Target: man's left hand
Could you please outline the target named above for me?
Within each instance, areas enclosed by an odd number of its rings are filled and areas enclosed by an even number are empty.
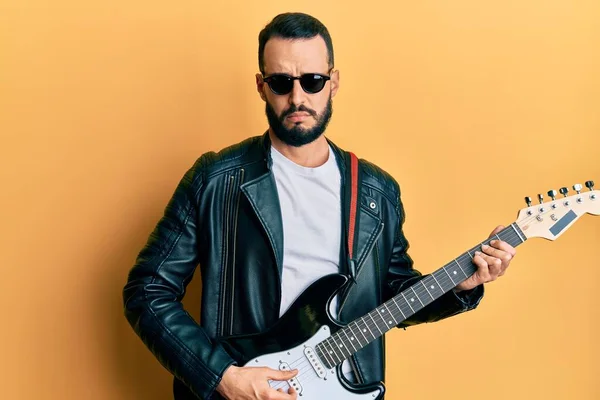
[[[477,266],[477,271],[470,277],[458,285],[455,289],[456,292],[464,290],[469,290],[481,284],[496,280],[500,276],[504,275],[512,259],[516,254],[515,248],[503,241],[496,239],[490,242],[490,246],[483,245],[480,251],[475,252],[473,259],[473,263]],[[490,238],[495,235],[505,227],[499,226],[490,234]]]

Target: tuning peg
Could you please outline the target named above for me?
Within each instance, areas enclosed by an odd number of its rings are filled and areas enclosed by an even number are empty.
[[[531,207],[532,200],[531,197],[525,197],[525,201],[526,201],[528,207]]]
[[[585,181],[585,186],[591,191],[593,190],[594,186],[594,182],[592,181],[587,181],[586,183]]]
[[[578,193],[576,194],[580,194],[582,187],[582,185],[580,184],[575,184],[574,186],[573,184],[573,189]]]
[[[544,203],[543,202],[543,198],[544,198],[542,194],[538,194],[538,199],[540,204]]]
[[[549,195],[552,199],[552,201],[554,201],[556,197],[557,193],[557,191],[555,190],[551,190],[549,191],[548,192],[548,197]]]
[[[567,197],[568,192],[568,188],[564,187],[563,187],[558,191],[565,197]]]

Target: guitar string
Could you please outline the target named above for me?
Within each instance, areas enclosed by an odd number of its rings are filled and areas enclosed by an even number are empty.
[[[290,366],[294,365],[293,369],[297,369],[300,371],[296,376],[297,379],[306,374],[305,370],[306,371],[313,371],[313,378],[308,380],[305,379],[304,382],[307,383],[319,377],[313,370],[311,365],[305,357],[301,357],[293,362]],[[524,242],[524,238],[515,230],[511,231],[511,228],[515,229],[517,226],[520,230],[520,226],[514,221],[515,228],[512,227],[512,224],[496,234],[495,235],[497,238],[502,240],[498,235],[508,231],[507,235],[504,239],[504,241],[514,240],[518,239],[517,245]],[[467,275],[458,261],[467,261],[461,258],[465,258],[472,261],[471,252],[480,248],[484,244],[490,241],[495,239],[493,238],[488,238],[466,252],[459,256],[455,259],[463,273],[467,277],[464,279],[468,279],[471,275]],[[424,291],[419,285],[413,285],[410,287],[413,291],[418,297],[425,294],[429,290]],[[358,318],[350,323],[345,327],[348,327],[353,336],[356,336],[359,344],[363,347],[370,342],[368,342],[363,345],[360,342],[360,338],[353,333],[351,326],[352,322],[354,322],[359,329]],[[336,334],[340,341],[345,342],[338,333],[337,333],[321,341],[323,342],[327,341],[329,342],[333,341],[335,343]],[[381,322],[385,322],[385,320],[381,314],[376,312],[372,313],[377,309],[375,309],[368,313],[371,317],[376,316]],[[524,218],[522,222],[527,223],[531,222],[538,217],[531,215],[531,216]],[[289,386],[286,381],[278,381],[283,384],[272,386],[277,389],[282,387]],[[452,261],[443,267],[432,273],[431,276],[435,273],[448,266],[452,264]],[[404,315],[399,305],[395,304],[396,305],[395,309]],[[369,323],[365,321],[361,316],[360,319],[363,323],[365,325],[369,328]],[[374,324],[380,332],[382,330],[380,328],[373,318],[374,322],[373,326]],[[443,277],[443,275],[438,278],[443,279],[444,283],[448,283],[448,280]],[[455,283],[449,276],[450,282]],[[330,347],[336,348],[329,343]],[[417,286],[417,290],[414,289],[414,286]],[[387,332],[388,325],[385,325]],[[427,294],[431,296],[431,292]],[[357,351],[355,351],[350,354],[353,354]],[[339,357],[339,356],[336,352],[336,356]],[[393,301],[390,305],[395,303]],[[392,313],[392,317],[394,317],[393,312]],[[434,302],[437,298],[433,299]],[[376,336],[372,334],[374,336],[374,340]],[[342,351],[342,357],[344,354]],[[340,363],[339,361],[336,365]],[[295,364],[299,362],[299,364]]]
[[[357,338],[360,345],[360,337],[355,334],[352,330],[351,325],[353,321],[360,330],[359,319],[366,327],[375,326],[381,331],[381,325],[385,326],[387,331],[390,324],[385,322],[385,320],[381,314],[374,309],[369,313],[371,318],[376,317],[379,322],[373,320],[375,324],[371,324],[365,321],[363,317],[354,320],[346,326],[350,329],[350,333]],[[514,230],[512,226],[509,226],[496,234],[504,236],[504,240],[508,242],[514,242],[515,244],[519,244],[523,242],[522,237]],[[401,321],[406,319],[400,317],[399,312],[403,315],[402,309],[395,301],[389,303],[389,308],[392,317],[395,321],[399,318]],[[345,340],[341,338],[341,334],[337,333],[325,339],[333,350],[339,346],[333,346],[330,342],[336,343],[336,338],[338,342],[345,343]],[[414,287],[411,287],[417,296],[418,297],[422,297],[427,294],[431,297],[433,297],[428,289],[423,290],[423,287],[417,285],[417,289],[415,292]],[[456,286],[453,280],[445,277],[442,274],[437,281],[443,281],[443,284],[437,286],[444,286],[451,283],[452,287]],[[467,253],[480,248],[481,245],[495,239],[494,237],[487,239],[471,249]],[[467,254],[463,254],[455,260],[467,261],[473,259],[467,256]],[[467,275],[461,265],[459,265],[467,280],[470,275]],[[371,342],[369,341],[363,345],[361,343],[361,348]],[[441,267],[439,271],[435,271],[431,275],[435,277],[434,273],[441,271]],[[372,335],[374,340],[377,336],[371,333],[371,337]],[[452,264],[451,262],[442,268],[444,268]],[[335,355],[340,358],[336,350]],[[345,352],[341,351],[343,357]],[[395,326],[398,324],[394,324],[391,326]],[[349,353],[353,354],[354,352]],[[427,296],[425,296],[426,300]]]
[[[306,379],[302,379],[302,383],[307,383],[319,377],[319,376],[314,370],[309,360],[304,356],[302,356],[289,364],[291,369],[298,369],[299,371],[295,378],[300,378],[304,376],[308,372],[314,372]],[[272,387],[276,389],[283,388],[290,385],[285,381],[272,381],[275,382],[282,382],[273,386]],[[324,363],[320,363],[324,366]],[[323,368],[326,370],[328,368]]]
[[[303,377],[306,373],[306,371],[313,371],[313,375],[312,379],[306,380],[308,379],[302,379],[306,383],[314,379],[319,378],[318,374],[314,371],[311,365],[308,361],[306,357],[302,357],[294,361],[289,365],[293,369],[298,369],[299,371],[295,378]],[[519,239],[519,242],[523,242],[521,237],[514,231],[509,231],[508,236],[510,237],[505,237],[506,242],[511,239]],[[290,385],[285,381],[273,381],[276,382],[281,382],[281,384],[277,384],[271,387],[276,389],[285,387]],[[467,252],[468,253],[473,250],[478,248],[484,243],[495,238],[489,238],[484,241]],[[420,293],[416,295],[422,295],[426,293],[421,287],[417,285],[417,288]],[[357,320],[353,321],[346,326],[350,327],[350,331],[355,337],[356,335],[352,331],[350,326],[352,322],[356,322],[356,326],[360,328],[358,324]],[[378,313],[373,313],[382,321],[384,321],[383,317]],[[331,338],[335,342],[333,335],[322,341],[329,341]],[[508,230],[511,228],[510,226],[499,232],[500,235],[504,231]],[[363,324],[368,326],[369,324],[361,318]],[[459,259],[462,257],[466,257],[466,254],[464,254],[456,258]],[[399,311],[401,311],[400,306],[394,307]],[[529,220],[535,219],[537,217],[530,217]],[[335,348],[329,342],[331,348]],[[444,268],[452,263],[450,263],[445,266],[441,268]],[[341,340],[341,336],[336,334]],[[448,279],[445,279],[446,284],[448,281]],[[450,278],[450,282],[454,283],[453,282]],[[360,339],[358,339],[359,343],[360,345]],[[467,276],[466,272],[464,276]],[[363,346],[361,344],[361,349]],[[337,354],[335,355],[340,357]],[[471,257],[467,257],[469,259]],[[354,352],[350,353],[353,354]],[[461,268],[462,271],[462,265]],[[387,323],[386,326],[387,329]],[[464,274],[464,269],[463,272]],[[438,271],[433,271],[436,272]],[[413,290],[414,292],[414,287]],[[371,310],[374,311],[376,310]],[[295,364],[298,363],[300,364]],[[335,363],[338,364],[340,363]]]

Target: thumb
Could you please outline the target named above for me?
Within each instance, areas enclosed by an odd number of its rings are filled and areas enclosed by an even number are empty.
[[[297,369],[289,371],[284,371],[278,370],[270,369],[267,373],[267,377],[268,379],[279,380],[288,380],[292,378],[297,375],[298,371]]]

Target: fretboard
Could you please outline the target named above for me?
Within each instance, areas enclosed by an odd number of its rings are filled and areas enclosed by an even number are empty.
[[[471,262],[476,251],[481,251],[481,245],[486,244],[495,239],[501,239],[515,248],[527,239],[515,222],[494,236],[478,244],[436,271],[415,283],[375,309],[348,324],[348,325],[317,345],[316,350],[318,355],[328,368],[332,368],[340,363],[362,348],[452,289],[475,273],[477,267]]]

